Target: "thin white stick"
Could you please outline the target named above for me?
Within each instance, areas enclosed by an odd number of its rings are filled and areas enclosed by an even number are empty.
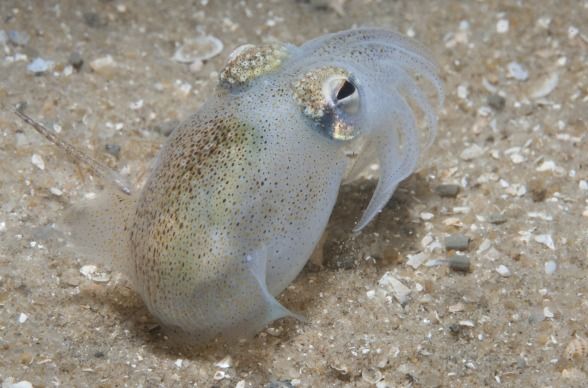
[[[78,149],[63,139],[55,132],[47,128],[40,123],[36,121],[26,114],[18,107],[13,112],[26,123],[33,127],[36,131],[67,154],[75,162],[86,164],[89,167],[93,174],[103,179],[108,183],[114,186],[126,195],[131,195],[131,191],[125,180],[117,172]]]

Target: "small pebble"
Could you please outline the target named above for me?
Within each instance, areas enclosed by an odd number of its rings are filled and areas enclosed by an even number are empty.
[[[498,272],[500,276],[505,277],[509,277],[512,275],[510,270],[509,269],[509,268],[504,265],[500,264],[496,269],[496,272]]]
[[[470,272],[471,267],[470,264],[470,260],[468,256],[464,255],[454,254],[447,259],[449,266],[449,268],[455,271],[464,272]]]
[[[497,94],[493,94],[487,97],[487,102],[490,107],[494,110],[498,112],[502,111],[504,109],[506,101],[505,98]]]
[[[555,272],[557,268],[557,264],[556,262],[551,260],[545,263],[545,270],[546,274],[550,275],[554,273]]]
[[[54,62],[53,61],[42,59],[44,58],[36,57],[32,62],[27,65],[27,70],[32,73],[36,75],[41,75],[51,70],[54,66]]]
[[[499,225],[504,223],[507,222],[507,219],[505,215],[498,213],[492,213],[494,214],[490,214],[487,218],[487,221],[492,224]]]
[[[544,307],[543,312],[544,317],[547,318],[554,318],[554,314],[550,309],[549,307]]]
[[[95,12],[85,12],[83,15],[84,20],[86,24],[90,27],[95,28],[99,28],[103,27],[107,25],[107,21],[105,19],[101,18],[99,14]]]
[[[106,144],[105,147],[105,151],[109,154],[117,158],[119,157],[121,149],[121,146],[117,144]]]
[[[79,71],[82,67],[84,63],[84,60],[82,56],[79,52],[75,51],[70,54],[70,55],[68,59],[68,63],[73,66],[73,68]]]
[[[454,234],[445,238],[445,248],[448,250],[464,250],[468,248],[470,240],[470,238],[462,234]]]
[[[442,197],[446,197],[455,198],[459,192],[460,190],[460,186],[456,184],[443,184],[443,185],[436,186],[435,191],[438,195]]]
[[[28,44],[30,38],[28,34],[29,33],[14,30],[10,30],[9,32],[8,30],[8,37],[9,41],[15,45],[20,46],[24,46]]]

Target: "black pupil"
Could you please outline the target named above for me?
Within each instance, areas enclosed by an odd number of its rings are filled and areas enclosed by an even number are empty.
[[[338,101],[346,98],[352,95],[355,91],[355,86],[351,83],[347,81],[345,81],[343,85],[339,90],[336,97]]]

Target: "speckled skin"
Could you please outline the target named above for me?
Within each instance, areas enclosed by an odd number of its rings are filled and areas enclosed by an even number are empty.
[[[216,337],[239,338],[255,334],[271,321],[292,314],[274,299],[301,271],[324,231],[346,172],[352,177],[370,162],[380,162],[381,174],[374,196],[357,229],[367,224],[388,201],[398,183],[413,171],[424,144],[435,130],[436,119],[433,108],[410,74],[414,71],[433,83],[441,103],[442,91],[433,63],[424,52],[398,35],[385,30],[361,29],[323,36],[298,47],[290,45],[247,46],[232,55],[221,75],[219,87],[200,110],[177,128],[161,151],[153,172],[138,199],[117,201],[116,213],[125,214],[121,207],[128,206],[127,226],[116,231],[127,250],[123,268],[150,310],[165,326],[177,329],[199,344]],[[322,82],[331,76],[338,77],[333,84],[338,88],[347,80],[355,86],[353,109],[331,103],[338,90]],[[426,115],[429,137],[420,133],[407,97]],[[345,130],[344,142],[333,136],[337,128]],[[352,151],[360,155],[354,166],[346,155]]]
[[[255,333],[270,321],[288,313],[266,300],[248,261],[257,260],[259,265],[267,265],[267,287],[272,295],[278,295],[300,272],[326,226],[345,167],[345,156],[336,154],[337,146],[324,141],[317,132],[295,130],[304,127],[303,123],[283,119],[297,116],[297,107],[291,104],[276,105],[273,116],[254,108],[256,101],[246,94],[227,99],[226,91],[221,90],[203,109],[177,129],[163,151],[139,201],[131,235],[134,281],[150,310],[168,326],[177,326],[205,340],[221,331],[234,330],[236,335]],[[299,155],[308,155],[317,162],[309,164]],[[326,162],[331,166],[328,175],[323,169]],[[237,118],[230,112],[241,112]]]

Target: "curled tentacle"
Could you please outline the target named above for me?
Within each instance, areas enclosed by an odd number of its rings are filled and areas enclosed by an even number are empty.
[[[363,229],[387,203],[391,197],[398,184],[412,173],[417,164],[420,151],[418,133],[416,129],[416,120],[410,107],[404,98],[397,94],[391,96],[396,109],[384,112],[383,116],[391,122],[398,120],[397,131],[386,128],[377,132],[374,138],[376,142],[377,158],[380,164],[380,173],[378,183],[370,201],[360,220],[353,230],[358,231]]]

